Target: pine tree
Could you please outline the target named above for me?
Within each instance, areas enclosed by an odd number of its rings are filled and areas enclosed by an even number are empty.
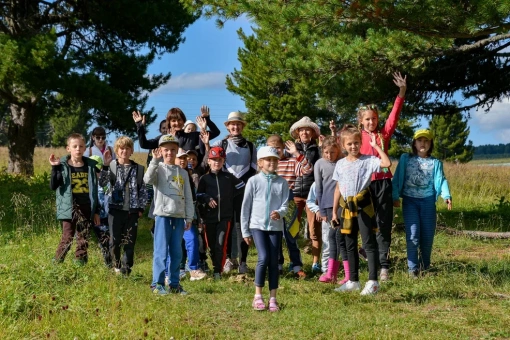
[[[468,162],[473,158],[474,150],[471,140],[468,140],[470,130],[467,121],[460,112],[455,113],[455,114],[447,116],[441,115],[435,115],[430,122],[430,128],[434,136],[434,149],[432,155],[437,158],[446,161],[459,162],[464,163]]]

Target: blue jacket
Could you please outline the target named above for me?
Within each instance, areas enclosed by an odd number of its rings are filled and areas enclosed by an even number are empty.
[[[401,157],[399,161],[393,177],[392,183],[393,191],[392,196],[394,201],[398,200],[402,195],[406,172],[409,156],[414,156],[407,153],[401,155]],[[431,157],[434,162],[434,188],[436,195],[436,201],[440,195],[445,199],[451,199],[448,183],[445,177],[443,169],[443,165],[441,161],[435,158]]]

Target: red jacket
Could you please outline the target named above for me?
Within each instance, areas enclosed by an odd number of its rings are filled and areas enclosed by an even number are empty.
[[[399,118],[404,102],[404,98],[402,98],[397,95],[394,104],[393,108],[383,128],[378,130],[376,133],[376,142],[383,150],[386,154],[389,147],[389,143],[392,136],[397,126]],[[380,158],[378,153],[370,144],[371,138],[369,134],[364,130],[361,131],[362,138],[361,153],[365,155],[372,155]],[[390,170],[388,168],[386,172],[382,171],[377,173],[372,174],[372,181],[376,180],[389,179],[393,177]],[[384,142],[384,145],[381,144],[381,136]]]

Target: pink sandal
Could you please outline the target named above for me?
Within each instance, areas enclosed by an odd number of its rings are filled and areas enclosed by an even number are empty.
[[[258,311],[262,311],[266,309],[266,306],[261,296],[259,297],[254,297],[252,304],[253,309]]]
[[[280,309],[278,304],[276,300],[276,298],[270,298],[269,307],[269,311],[272,312],[278,312]]]

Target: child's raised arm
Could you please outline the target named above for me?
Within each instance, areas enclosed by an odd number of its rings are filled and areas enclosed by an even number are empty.
[[[377,151],[381,159],[380,167],[382,168],[386,168],[391,166],[391,162],[387,154],[377,145],[376,141],[375,134],[372,133],[370,134],[371,138],[370,145]]]

